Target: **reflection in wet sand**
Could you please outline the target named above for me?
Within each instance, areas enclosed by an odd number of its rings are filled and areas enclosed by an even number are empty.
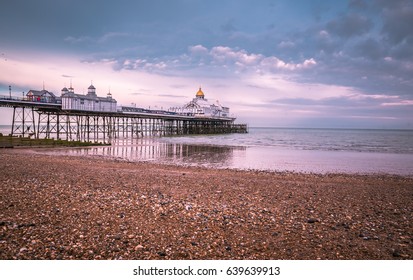
[[[81,148],[59,151],[59,153],[81,156],[102,156],[114,158],[119,158],[131,161],[154,161],[162,163],[167,163],[183,165],[198,165],[220,167],[231,166],[233,161],[234,152],[245,152],[246,147],[232,146],[213,146],[211,145],[175,143],[160,142],[157,138],[144,138],[140,139],[119,139],[110,146],[105,146]]]
[[[69,149],[60,149],[51,153],[65,154],[79,156],[101,156],[131,161],[152,161],[157,163],[183,165],[198,166],[213,168],[250,169],[258,170],[321,173],[358,173],[367,174],[378,173],[408,175],[412,175],[413,157],[409,154],[401,154],[370,152],[340,151],[308,150],[288,149],[276,147],[248,146],[238,146],[222,145],[169,141],[165,141],[165,138],[142,138],[140,139],[125,139],[117,140],[110,146],[105,146]],[[222,143],[222,141],[214,141],[214,143]],[[189,140],[196,140],[196,137]]]

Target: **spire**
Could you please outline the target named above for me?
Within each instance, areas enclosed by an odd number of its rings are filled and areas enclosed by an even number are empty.
[[[72,79],[70,79],[70,86],[68,90],[70,91],[68,92],[72,92],[73,94],[74,90],[72,86]]]
[[[108,99],[112,99],[112,96],[110,91],[110,87],[109,85],[109,90],[107,94],[107,97]]]

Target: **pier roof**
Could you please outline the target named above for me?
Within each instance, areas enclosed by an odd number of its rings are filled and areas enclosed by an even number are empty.
[[[36,96],[40,96],[38,97],[48,95],[52,97],[56,97],[54,93],[48,91],[43,89],[44,90],[29,90],[27,94],[27,95]]]
[[[197,93],[196,92],[196,97],[199,98],[204,98],[205,95],[204,94],[200,86],[199,89]]]

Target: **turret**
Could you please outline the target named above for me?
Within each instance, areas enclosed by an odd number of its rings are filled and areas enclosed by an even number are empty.
[[[67,94],[69,91],[65,86],[61,91],[61,95]]]
[[[95,97],[97,96],[96,93],[96,88],[91,84],[88,88],[88,94],[86,95]]]
[[[204,94],[202,90],[201,91],[201,87],[199,87],[199,89],[197,93],[196,94],[196,98],[199,98],[204,99]]]

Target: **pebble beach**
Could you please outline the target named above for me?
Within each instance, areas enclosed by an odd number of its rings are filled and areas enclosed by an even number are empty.
[[[413,177],[390,175],[304,174],[289,172],[246,171],[156,164],[98,157],[60,156],[43,154],[34,149],[0,149],[0,259],[134,259],[162,260],[167,259],[252,259],[323,260],[350,259],[397,260],[413,258]]]

